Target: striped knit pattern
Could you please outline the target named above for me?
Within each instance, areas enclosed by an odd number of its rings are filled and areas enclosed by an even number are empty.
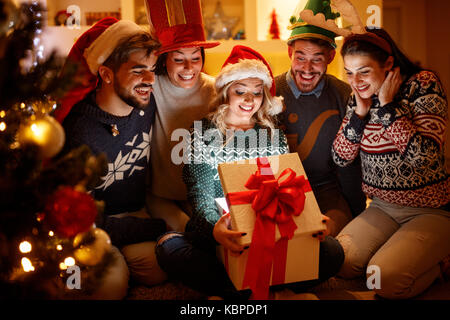
[[[412,76],[401,88],[395,101],[381,107],[377,97],[374,97],[370,112],[366,119],[362,120],[355,114],[356,102],[354,97],[350,100],[346,115],[334,142],[332,152],[334,161],[340,166],[345,166],[352,162],[359,153],[362,161],[363,187],[364,192],[370,196],[375,196],[385,201],[411,207],[440,207],[450,202],[450,176],[445,172],[444,153],[444,141],[447,119],[447,100],[438,78],[432,72],[424,71]]]

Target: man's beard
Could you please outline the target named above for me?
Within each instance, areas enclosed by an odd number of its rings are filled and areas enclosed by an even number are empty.
[[[313,76],[318,76],[314,83],[306,83],[302,82],[298,83],[297,80],[297,76],[303,73],[300,71],[295,71],[294,76],[295,81],[298,88],[301,92],[306,93],[313,91],[317,86],[323,78],[325,74],[325,72],[322,73],[318,72],[312,72],[311,74],[315,75]]]
[[[150,98],[147,102],[144,103],[140,102],[137,98],[130,94],[120,85],[118,81],[114,81],[114,89],[116,93],[119,97],[122,100],[131,107],[143,110],[143,109],[147,108],[150,102]],[[143,84],[140,85],[135,87],[133,90],[140,87],[152,87],[151,85]],[[149,98],[151,95],[150,93]]]

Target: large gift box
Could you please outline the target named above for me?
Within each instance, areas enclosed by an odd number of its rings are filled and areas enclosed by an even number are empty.
[[[230,211],[232,229],[247,233],[240,240],[240,244],[251,246],[239,256],[232,255],[220,245],[217,254],[224,264],[230,278],[238,291],[249,287],[253,292],[253,299],[267,299],[269,286],[287,283],[317,279],[319,262],[319,239],[312,237],[312,234],[326,229],[316,200],[308,182],[307,177],[297,153],[219,164],[218,169],[226,200],[215,199],[218,207],[225,212]]]

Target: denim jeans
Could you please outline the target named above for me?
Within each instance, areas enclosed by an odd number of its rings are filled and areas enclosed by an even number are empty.
[[[180,233],[179,236],[172,237],[157,245],[156,252],[158,263],[163,270],[167,272],[169,279],[177,280],[191,288],[210,296],[219,296],[228,300],[247,300],[249,296],[249,292],[240,292],[235,289],[233,284],[229,278],[223,265],[218,259],[214,247],[201,247],[192,243],[188,234]]]
[[[219,296],[225,299],[232,299],[237,300],[248,299],[250,295],[250,290],[237,291],[229,278],[223,265],[216,256],[215,247],[205,248],[193,245],[189,238],[184,233],[179,236],[173,237],[168,239],[156,247],[156,253],[159,265],[163,270],[167,272],[170,278],[178,280],[191,288],[210,296]],[[280,285],[272,287],[275,290],[288,288],[296,292],[308,289],[322,282],[335,275],[339,270],[344,260],[344,254],[341,246],[338,241],[331,237],[326,237],[326,239],[320,243],[319,264],[319,279],[289,284]]]

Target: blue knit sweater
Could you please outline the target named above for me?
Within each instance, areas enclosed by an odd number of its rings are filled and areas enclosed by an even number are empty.
[[[66,133],[66,142],[65,149],[69,150],[84,144],[90,147],[94,154],[105,153],[108,161],[108,171],[100,183],[92,192],[95,199],[104,201],[105,205],[104,214],[109,215],[140,210],[145,207],[147,174],[149,166],[150,150],[150,130],[153,122],[156,105],[152,96],[151,102],[145,110],[133,109],[128,116],[120,117],[109,114],[98,107],[95,102],[95,98],[92,93],[74,106],[62,124]],[[165,230],[164,222],[157,219],[145,219],[129,218],[120,220],[106,217],[100,227],[106,228],[116,245],[125,244],[154,239],[159,234]]]

